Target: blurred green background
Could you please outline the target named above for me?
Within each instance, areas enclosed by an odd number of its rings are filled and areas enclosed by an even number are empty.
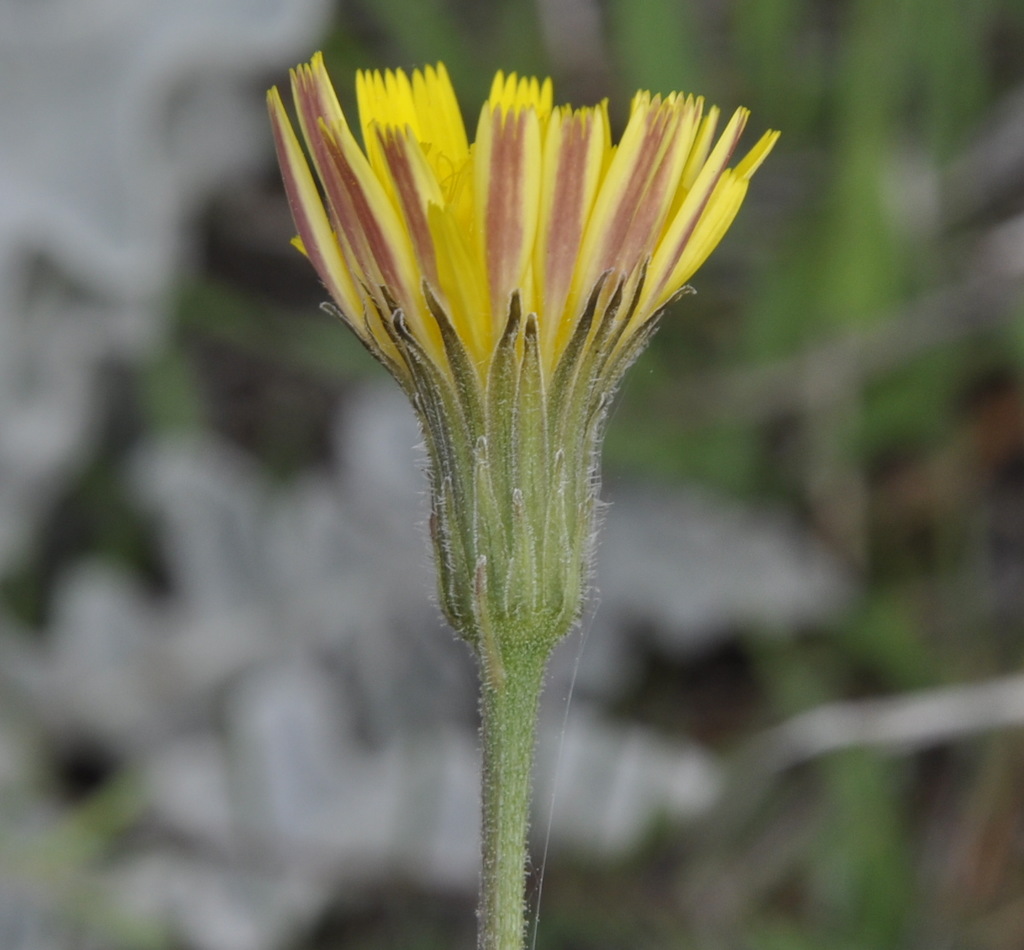
[[[838,628],[774,639],[737,629],[726,646],[675,667],[651,663],[643,687],[617,712],[702,741],[736,764],[722,804],[700,827],[656,827],[643,848],[611,867],[561,854],[547,866],[537,950],[812,950],[1018,950],[1024,943],[1024,743],[1019,729],[992,729],[911,748],[866,746],[827,754],[754,783],[749,739],[789,717],[826,702],[890,696],[1017,673],[1024,639],[1024,5],[1011,0],[611,0],[599,3],[443,0],[352,0],[340,6],[323,46],[345,106],[354,107],[353,70],[445,61],[470,116],[497,68],[554,76],[557,101],[591,102],[608,95],[619,127],[634,89],[698,91],[727,111],[742,103],[753,110],[749,143],[768,126],[784,132],[728,237],[693,282],[699,292],[672,306],[651,349],[629,375],[606,440],[605,478],[696,482],[750,503],[789,509],[860,579],[861,592]],[[176,289],[174,331],[149,365],[110,386],[129,393],[33,551],[0,588],[6,606],[29,625],[46,619],[51,580],[73,559],[92,552],[160,577],[147,523],[123,497],[116,461],[138,431],[214,430],[256,454],[283,481],[321,459],[328,416],[352,382],[380,372],[352,338],[317,311],[321,291],[305,263],[287,247],[288,227],[275,169],[266,174],[220,196],[205,213],[201,267]],[[374,896],[366,910],[325,920],[296,950],[470,947],[473,908],[397,885]],[[86,836],[118,831],[116,788],[107,813],[95,797],[82,813]]]

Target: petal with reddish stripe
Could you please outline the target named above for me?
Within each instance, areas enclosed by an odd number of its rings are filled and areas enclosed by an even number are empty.
[[[339,213],[344,228],[354,246],[358,245],[365,254],[366,276],[389,288],[396,299],[403,304],[412,299],[419,282],[408,234],[400,218],[377,177],[346,126],[337,125],[331,128],[321,125],[321,136],[331,160],[332,177],[343,192],[346,203],[346,214]]]
[[[360,322],[363,306],[344,261],[319,193],[276,86],[268,93],[268,105],[275,145],[289,204],[304,252],[308,257],[331,295],[356,331],[363,332]]]
[[[665,127],[663,145],[643,189],[638,196],[632,216],[617,249],[608,247],[609,253],[617,253],[622,261],[622,270],[631,273],[645,260],[651,256],[660,237],[676,193],[678,180],[689,151],[693,127],[692,117],[683,100],[673,96],[662,105]]]
[[[670,278],[668,285],[675,288],[682,286],[699,268],[722,239],[734,220],[742,204],[748,188],[748,180],[737,176],[734,171],[728,170],[720,177],[713,194]]]
[[[606,105],[580,110],[558,109],[552,115],[545,134],[539,222],[534,261],[534,274],[539,283],[537,294],[544,302],[544,317],[539,328],[545,353],[551,353],[561,323],[579,257],[581,243],[610,148]]]
[[[656,299],[671,297],[681,286],[676,279],[677,266],[719,180],[735,149],[749,114],[747,109],[738,109],[735,113],[694,180],[693,184],[666,230],[652,259],[648,274],[648,283],[645,289],[642,305]]]
[[[406,74],[402,71],[387,70],[383,75],[380,71],[369,72],[359,71],[356,78],[357,104],[363,141],[370,164],[376,174],[382,178],[386,178],[386,163],[376,129],[380,127],[401,129],[411,127],[415,134],[419,132],[416,111],[413,104],[412,86]]]
[[[411,239],[418,264],[423,274],[436,290],[438,284],[434,247],[427,216],[429,204],[443,204],[442,193],[433,171],[426,159],[419,144],[410,128],[384,130],[377,126],[374,131],[384,162],[384,172],[392,186],[397,198],[406,229]]]
[[[622,274],[632,272],[647,249],[644,237],[650,232],[653,221],[665,210],[662,206],[667,183],[666,173],[673,160],[665,158],[671,152],[672,134],[678,122],[678,115],[669,103],[647,97],[639,99],[599,190],[581,249],[573,297],[578,300],[585,296],[601,274],[610,269]]]
[[[484,105],[480,119],[474,157],[474,184],[477,224],[481,238],[490,291],[491,312],[494,320],[503,325],[513,291],[524,282],[525,272],[530,264],[539,211],[541,151],[539,118],[535,110],[526,108],[508,112],[499,107]]]

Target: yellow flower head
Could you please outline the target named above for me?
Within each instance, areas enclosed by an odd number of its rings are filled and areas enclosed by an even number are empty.
[[[268,94],[275,141],[301,249],[308,256],[347,322],[396,375],[408,377],[387,322],[400,310],[408,333],[439,368],[448,365],[443,333],[453,328],[481,380],[486,379],[513,307],[535,317],[541,367],[552,374],[595,294],[598,313],[615,292],[630,305],[618,308],[612,346],[622,349],[683,286],[722,238],[739,209],[751,177],[776,142],[778,132],[766,132],[736,167],[727,168],[749,114],[738,108],[716,140],[719,110],[692,96],[636,94],[620,143],[611,143],[606,103],[582,109],[553,105],[552,82],[497,73],[471,145],[445,66],[414,71],[360,72],[357,79],[361,148],[338,102],[321,55],[292,71],[292,89],[301,132],[311,157],[318,187],[276,88]]]
[[[594,539],[602,427],[615,385],[650,336],[656,314],[679,291],[721,239],[741,205],[749,179],[773,146],[778,133],[768,131],[734,168],[727,168],[749,113],[739,108],[716,139],[719,112],[694,96],[636,94],[622,140],[612,146],[606,104],[582,109],[553,105],[552,82],[497,73],[470,144],[447,72],[442,65],[416,72],[363,72],[356,77],[361,148],[338,103],[320,55],[292,72],[292,92],[312,171],[276,89],[268,94],[274,136],[298,239],[347,322],[404,388],[420,417],[429,459],[433,535],[442,607],[453,625],[478,651],[491,678],[501,679],[506,657],[525,642],[543,652],[572,627],[584,600]]]

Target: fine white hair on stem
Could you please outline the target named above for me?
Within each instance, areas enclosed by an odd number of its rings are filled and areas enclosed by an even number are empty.
[[[599,606],[599,598],[595,594],[581,622],[577,633],[578,641],[565,701],[549,801],[535,897],[533,917],[530,928],[529,946],[531,950],[535,950],[538,936],[542,895],[554,821],[556,802],[558,796],[560,772],[570,711],[583,653],[588,639],[592,622]]]

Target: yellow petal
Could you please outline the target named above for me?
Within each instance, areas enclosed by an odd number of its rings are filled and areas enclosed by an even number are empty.
[[[428,208],[428,220],[436,253],[440,302],[445,305],[455,327],[474,360],[481,365],[489,358],[493,334],[491,328],[489,290],[483,263],[477,247],[460,223],[452,208],[431,204]]]
[[[677,98],[662,99],[644,94],[634,99],[634,109],[619,146],[611,161],[597,197],[581,251],[573,295],[577,302],[584,299],[601,274],[611,269],[621,275],[633,272],[650,253],[670,208],[689,142],[685,105]]]
[[[448,179],[457,174],[468,160],[469,148],[464,121],[446,68],[440,62],[436,68],[428,67],[422,72],[416,70],[413,74],[412,85],[414,105],[419,125],[418,138],[423,145],[426,156],[443,187]]]
[[[573,111],[567,107],[554,110],[545,132],[539,224],[534,255],[534,271],[539,299],[543,300],[543,317],[540,323],[542,350],[553,359],[555,354],[571,333],[572,320],[564,312],[579,257],[583,237],[610,150],[606,101],[596,108]]]
[[[721,175],[733,152],[750,113],[745,109],[737,109],[695,178],[693,184],[680,205],[673,220],[669,224],[651,260],[642,305],[654,299],[668,299],[680,289],[676,274],[678,263]],[[699,132],[697,147],[703,148]]]
[[[704,213],[701,217],[685,250],[668,282],[673,294],[689,280],[723,238],[736,216],[747,192],[748,180],[737,176],[734,170],[729,170],[721,177]]]
[[[500,70],[493,79],[488,105],[510,113],[522,109],[533,109],[542,121],[546,120],[552,109],[553,101],[553,87],[550,77],[542,82],[535,77],[519,77],[514,72],[507,76]]]
[[[469,157],[469,148],[463,119],[446,69],[443,64],[421,70],[414,70],[410,79],[404,71],[361,71],[357,73],[356,84],[361,127],[367,154],[376,174],[384,180],[391,198],[397,202],[398,196],[390,187],[385,160],[380,147],[381,137],[392,132],[410,130],[446,194],[451,196],[456,190]]]
[[[359,71],[356,75],[357,104],[363,141],[367,156],[375,173],[382,178],[386,177],[386,167],[378,139],[377,126],[383,129],[411,127],[418,134],[418,125],[411,84],[403,70],[393,71],[389,70],[383,74],[379,71]]]
[[[283,104],[278,90],[275,86],[268,94],[268,103],[274,140],[287,196],[301,244],[300,249],[307,255],[329,292],[357,332],[362,332],[360,320],[363,306],[332,230],[322,200]]]
[[[735,168],[735,172],[738,177],[748,181],[759,167],[774,147],[780,135],[778,131],[770,130],[765,132],[755,145]]]
[[[433,241],[428,223],[427,210],[431,204],[443,204],[442,193],[433,170],[427,161],[419,144],[410,128],[383,130],[378,126],[373,130],[383,165],[382,173],[388,182],[399,206],[405,228],[411,239],[419,269],[432,286],[437,286],[437,275]]]
[[[680,188],[684,193],[692,188],[696,178],[707,159],[714,137],[715,131],[720,114],[718,106],[712,106],[700,122],[688,159],[680,179]],[[703,98],[697,100],[698,116],[703,108]]]
[[[474,187],[476,216],[488,278],[493,324],[500,329],[504,326],[513,289],[521,288],[531,259],[539,212],[541,164],[540,124],[536,111],[525,107],[508,113],[502,107],[486,104],[481,112],[474,156]]]
[[[513,294],[518,294],[526,312],[536,312],[543,366],[550,372],[577,325],[582,308],[603,274],[605,299],[615,291],[630,299],[646,274],[641,296],[617,347],[679,290],[723,237],[743,201],[749,180],[774,146],[778,133],[767,132],[731,172],[726,169],[746,121],[747,110],[739,109],[716,140],[719,110],[692,96],[636,94],[620,144],[611,144],[606,104],[580,110],[553,107],[552,81],[498,72],[479,117],[476,142],[470,146],[459,106],[444,65],[412,71],[360,72],[355,80],[363,147],[356,142],[326,72],[321,54],[291,73],[298,118],[320,191],[275,90],[269,100],[276,143],[299,235],[295,244],[308,256],[360,334],[373,337],[388,357],[397,354],[378,315],[397,305],[405,312],[406,325],[440,367],[446,360],[436,321],[425,305],[424,284],[441,301],[482,375],[486,373]]]

